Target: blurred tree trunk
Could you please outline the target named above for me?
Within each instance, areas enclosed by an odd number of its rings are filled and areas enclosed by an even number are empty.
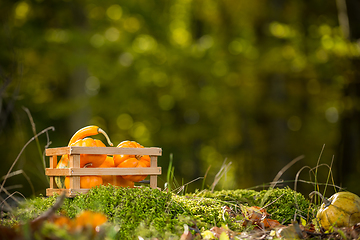
[[[268,154],[265,158],[264,167],[264,171],[268,173],[267,179],[273,179],[281,168],[291,161],[287,153],[287,138],[288,132],[286,120],[283,110],[286,106],[287,97],[286,86],[286,80],[284,74],[276,74],[267,77],[264,98],[262,102],[265,108],[260,111],[264,113],[262,121],[265,127],[263,132],[267,134],[268,150],[267,149]],[[288,171],[282,175],[282,179],[287,179],[291,178]],[[269,162],[271,165],[271,169],[265,170],[269,167]]]
[[[89,76],[85,61],[80,64],[77,64],[73,70],[70,77],[69,92],[68,97],[73,101],[73,105],[74,109],[71,115],[68,119],[68,128],[71,134],[75,133],[78,129],[83,127],[88,124],[89,120],[91,116],[91,110],[89,107],[88,99],[85,87],[86,81]],[[78,4],[80,3],[74,3],[73,10],[73,15],[74,23],[78,29],[79,32],[83,32],[87,30],[88,23],[86,15],[83,7]],[[84,46],[80,48],[76,49],[75,57],[80,60],[79,62],[86,60],[86,51]]]
[[[351,64],[354,66],[350,66],[346,69],[355,69],[357,70],[345,72],[348,83],[344,88],[344,99],[350,99],[353,104],[353,106],[344,111],[341,121],[341,135],[342,133],[340,148],[339,170],[338,183],[342,184],[342,186],[357,192],[360,193],[360,186],[358,183],[360,171],[360,109],[357,105],[360,98],[360,73],[359,69],[360,63],[360,59],[355,57],[351,59]],[[339,17],[339,22],[345,36],[351,41],[358,42],[360,38],[360,1],[356,0],[337,0],[337,4]]]
[[[91,110],[89,107],[88,100],[85,89],[86,80],[88,77],[88,72],[86,66],[77,66],[70,77],[69,94],[69,98],[75,103],[73,104],[74,108],[72,114],[69,116],[68,121],[69,130],[71,134],[75,133],[77,130],[87,125],[91,116]],[[83,53],[78,53],[81,54]]]

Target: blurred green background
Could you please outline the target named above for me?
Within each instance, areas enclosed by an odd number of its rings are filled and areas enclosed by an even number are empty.
[[[319,163],[331,165],[334,183],[360,195],[360,128],[359,41],[360,35],[359,2],[354,0],[311,1],[291,0],[177,0],[171,1],[157,0],[81,0],[21,1],[1,0],[0,5],[0,51],[1,111],[0,120],[1,176],[5,176],[27,142],[34,134],[26,109],[30,112],[38,132],[52,125],[56,129],[38,137],[39,145],[33,140],[21,154],[12,171],[22,170],[7,180],[4,186],[11,192],[17,191],[26,196],[43,193],[48,186],[41,156],[49,139],[51,147],[66,146],[70,138],[78,129],[91,124],[97,125],[106,131],[115,145],[124,140],[134,140],[147,147],[162,147],[163,155],[158,161],[164,172],[159,181],[159,187],[163,188],[171,155],[176,179],[181,185],[206,175],[205,186],[209,188],[224,162],[231,165],[215,189],[227,189],[265,187],[271,182],[279,171],[295,158],[304,155],[304,158],[292,165],[281,177],[293,189],[297,171],[302,169],[299,179],[314,182],[314,175],[308,171]],[[316,174],[320,182],[327,182],[329,168],[321,166]],[[314,187],[310,183],[298,182],[296,187],[305,193]],[[202,187],[203,179],[189,184],[188,191]]]

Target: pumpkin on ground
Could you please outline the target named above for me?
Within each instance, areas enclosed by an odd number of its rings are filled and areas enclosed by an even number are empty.
[[[75,219],[70,219],[69,217],[58,215],[53,216],[51,220],[54,224],[71,232],[77,231],[81,232],[81,231],[90,229],[92,230],[92,234],[96,234],[99,230],[97,228],[101,226],[105,223],[107,222],[107,218],[104,214],[91,211],[87,210],[86,210],[77,215]],[[90,238],[93,239],[98,239],[96,238]]]
[[[339,192],[333,195],[328,199],[324,198],[319,192],[313,192],[309,195],[311,196],[316,193],[316,194],[320,195],[323,200],[323,202],[320,208],[317,213],[317,218],[321,226],[326,231],[332,231],[334,227],[349,227],[354,225],[360,222],[360,199],[357,195],[350,192]]]
[[[81,229],[85,227],[90,226],[93,230],[95,232],[97,227],[101,226],[103,224],[107,221],[107,217],[104,214],[90,211],[88,210],[86,210],[84,211],[74,219],[74,225],[75,229]]]
[[[106,147],[100,140],[95,140],[87,137],[89,136],[96,135],[100,133],[104,135],[108,142],[111,147],[113,145],[105,131],[100,128],[96,126],[92,125],[93,126],[88,126],[81,129],[76,132],[69,141],[68,146],[75,146],[98,147]],[[93,167],[98,167],[106,160],[106,155],[98,154],[80,154],[80,167],[84,167],[85,165],[89,165]],[[62,156],[56,167],[57,168],[69,168],[69,155],[62,155]],[[58,176],[54,178],[57,186],[61,189],[65,188],[65,176]]]
[[[114,158],[114,163],[116,167],[125,168],[133,168],[150,167],[150,157],[147,155],[114,155],[113,160]],[[138,143],[134,141],[123,141],[116,147],[121,148],[144,148],[143,146]],[[137,182],[144,180],[147,176],[145,175],[124,175],[126,176],[121,176],[125,179],[130,181]]]

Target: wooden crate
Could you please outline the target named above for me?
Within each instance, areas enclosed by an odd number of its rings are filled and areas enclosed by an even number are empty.
[[[90,189],[80,189],[80,176],[89,175],[150,175],[150,188],[157,188],[157,175],[161,175],[161,167],[157,167],[157,157],[161,155],[162,151],[161,148],[127,148],[105,147],[85,147],[67,146],[69,147],[52,148],[46,149],[46,156],[49,156],[50,164],[49,168],[46,168],[45,174],[50,177],[50,188],[46,188],[46,196],[51,196],[55,193],[61,194],[64,191],[67,197],[73,197],[80,193],[87,193]],[[80,168],[80,154],[95,154],[118,155],[149,155],[151,160],[150,167],[140,168]],[[55,181],[55,176],[70,176],[70,189],[59,189]],[[69,168],[63,169],[56,169],[58,158],[67,154],[70,156]]]

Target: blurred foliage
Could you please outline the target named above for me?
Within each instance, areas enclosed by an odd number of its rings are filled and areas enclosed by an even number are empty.
[[[32,127],[23,106],[30,110],[37,131],[53,125],[56,131],[49,133],[51,147],[65,146],[74,132],[83,126],[94,124],[106,130],[115,145],[124,140],[135,140],[147,147],[158,146],[164,150],[159,162],[166,173],[170,154],[174,156],[173,164],[177,181],[185,183],[204,175],[211,165],[205,181],[209,186],[225,160],[233,164],[218,186],[219,189],[248,188],[270,182],[281,168],[303,153],[305,158],[290,168],[282,177],[292,186],[297,171],[303,166],[315,167],[324,143],[326,147],[319,162],[330,164],[334,155],[333,171],[336,183],[360,194],[360,187],[355,180],[360,171],[360,165],[352,162],[346,178],[342,172],[342,115],[358,111],[358,95],[345,95],[344,91],[358,73],[358,68],[352,62],[360,56],[359,45],[344,35],[338,20],[338,9],[335,1],[319,1],[305,2],[297,0],[258,0],[254,1],[238,0],[180,0],[170,1],[136,0],[132,1],[94,0],[9,1],[3,0],[0,4],[1,29],[0,33],[1,115],[0,143],[2,159],[1,176],[5,175],[26,142],[33,136]],[[33,142],[21,156],[14,169],[22,169],[30,178],[38,194],[47,187],[41,158]],[[7,180],[6,187],[18,184],[25,177],[15,176]],[[318,177],[319,181],[326,182],[328,169],[322,167]],[[28,182],[24,182],[19,191],[27,195],[31,194]],[[189,189],[199,188],[201,181],[190,184]],[[44,134],[38,138],[43,147],[46,143],[46,138]],[[352,142],[359,143],[359,133]],[[305,172],[300,178],[309,178]]]

